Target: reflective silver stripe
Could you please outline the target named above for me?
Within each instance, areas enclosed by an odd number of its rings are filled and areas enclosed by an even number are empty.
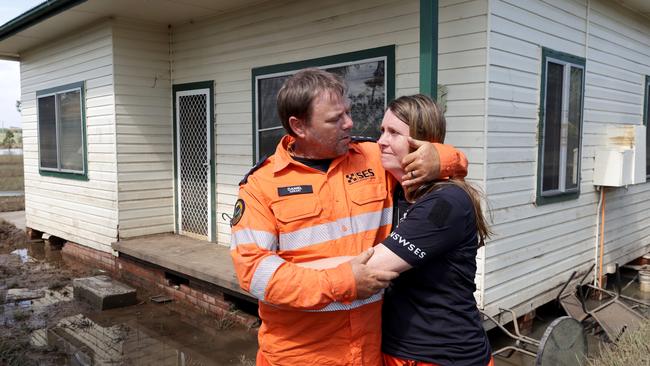
[[[283,259],[276,255],[271,255],[261,260],[255,271],[251,283],[250,293],[259,300],[264,300],[266,288],[270,279],[279,266],[285,262]]]
[[[259,247],[268,250],[273,251],[277,251],[278,242],[276,234],[266,231],[246,229],[243,229],[236,232],[231,235],[231,244],[230,249],[235,249],[237,245],[244,244],[255,243]]]
[[[380,227],[391,223],[392,219],[392,207],[377,211],[340,219],[336,221],[329,223],[317,225],[287,233],[280,234],[279,245],[279,250],[293,250],[320,243],[341,238],[345,236],[356,234],[365,231],[378,229]],[[345,226],[347,230],[343,230]]]
[[[338,302],[334,302],[321,309],[317,310],[307,310],[307,312],[322,312],[341,311],[350,310],[372,303],[379,301],[383,298],[383,290],[378,293],[366,299],[362,300],[356,300],[349,304],[345,304]]]

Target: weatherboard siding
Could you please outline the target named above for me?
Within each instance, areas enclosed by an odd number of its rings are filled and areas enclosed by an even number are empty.
[[[169,31],[166,25],[149,24],[145,22],[137,22],[118,18],[114,22],[114,49],[115,95],[119,213],[119,236],[123,238],[174,231],[173,164],[173,148],[171,86],[170,77]]]
[[[650,73],[650,24],[648,20],[610,1],[589,1],[589,12],[586,0],[567,1],[561,0],[490,0],[490,17],[488,86],[487,192],[492,208],[495,235],[486,248],[484,307],[490,313],[497,313],[499,308],[508,307],[523,310],[543,304],[556,296],[560,286],[574,270],[587,270],[594,260],[597,212],[599,194],[592,185],[595,151],[605,145],[606,126],[613,123],[642,124],[643,88],[644,76]],[[540,98],[541,54],[542,46],[586,58],[580,192],[579,198],[561,202],[536,206],[538,143],[538,115]],[[650,220],[647,215],[650,187],[649,183],[622,188],[608,189],[606,194],[605,263],[624,263],[647,252],[650,247]]]
[[[81,30],[60,39],[25,52],[21,57],[22,122],[24,135],[26,226],[103,251],[110,251],[110,244],[117,239],[117,175],[114,138],[115,130],[113,67],[112,50],[113,45],[111,25],[108,21]],[[80,81],[85,81],[85,102],[88,180],[84,181],[39,175],[36,97],[36,91]]]
[[[444,103],[447,130],[445,142],[461,149],[468,157],[468,180],[479,187],[484,188],[485,148],[485,97],[487,38],[487,20],[488,0],[440,0],[438,11],[438,81],[446,95],[439,95],[439,101]],[[482,300],[484,249],[479,249],[477,257],[477,273],[475,279],[477,290],[475,294],[478,304]]]
[[[173,84],[210,80],[215,82],[216,160],[216,202],[218,243],[229,245],[230,227],[222,213],[231,214],[238,190],[238,183],[251,167],[253,158],[251,68],[304,60],[389,45],[396,45],[396,96],[417,93],[419,85],[419,1],[372,0],[351,2],[338,0],[326,0],[316,7],[310,2],[286,1],[260,4],[254,8],[241,10],[221,16],[175,28],[173,32]]]

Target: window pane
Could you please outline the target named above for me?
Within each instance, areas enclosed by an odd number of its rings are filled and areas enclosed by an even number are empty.
[[[46,97],[38,98],[38,115],[40,166],[44,168],[58,168],[57,163],[56,136],[55,105],[55,96],[48,96]]]
[[[61,165],[61,169],[79,171],[83,171],[82,127],[81,122],[81,113],[80,90],[56,94],[59,102],[60,144],[59,142]]]
[[[385,85],[384,81],[385,69],[385,62],[383,60],[359,63],[346,66],[330,68],[326,70],[344,77],[348,87],[348,95],[351,105],[351,115],[354,125],[352,132],[353,135],[364,136],[379,138],[379,129],[383,115],[386,103],[385,96]]]
[[[277,95],[284,82],[291,76],[289,75],[275,77],[262,79],[258,80],[258,117],[259,129],[281,126],[281,122],[277,112]]]
[[[276,147],[281,138],[285,133],[284,128],[280,128],[276,129],[263,131],[258,134],[259,138],[259,148],[258,153],[260,158],[264,156],[270,156],[275,153]]]
[[[580,140],[580,130],[582,115],[582,102],[583,98],[582,93],[583,73],[583,69],[571,66],[570,75],[569,103],[568,118],[567,145],[566,180],[565,185],[567,190],[577,188],[578,184],[578,176]]]
[[[542,169],[542,191],[557,190],[559,188],[560,150],[561,128],[562,102],[563,74],[564,66],[553,62],[548,62],[546,81],[545,115],[544,122],[544,136],[543,157],[544,165]]]

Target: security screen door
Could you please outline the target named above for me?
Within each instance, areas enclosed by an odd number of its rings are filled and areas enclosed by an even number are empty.
[[[210,140],[211,122],[210,88],[177,91],[175,95],[176,125],[176,178],[177,230],[179,234],[205,240],[212,241],[211,203],[213,199],[210,188],[212,172]]]

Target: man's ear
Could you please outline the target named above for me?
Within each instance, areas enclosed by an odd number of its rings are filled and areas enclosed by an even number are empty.
[[[300,138],[305,138],[305,120],[292,116],[288,119],[289,125],[296,136]]]

